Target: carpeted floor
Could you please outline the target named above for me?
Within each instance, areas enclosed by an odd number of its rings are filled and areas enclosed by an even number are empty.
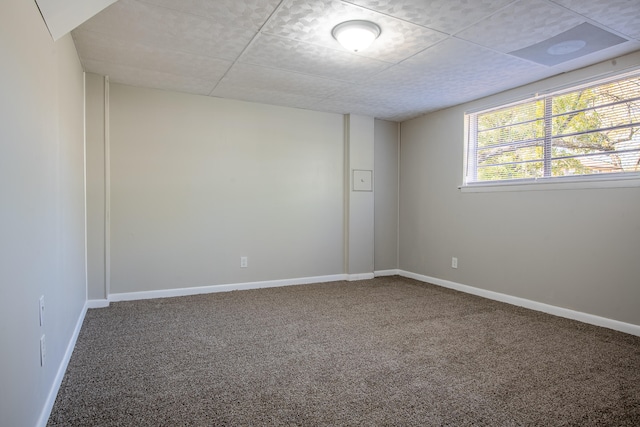
[[[388,277],[356,282],[340,282],[118,303],[88,312],[49,421],[49,426],[382,426],[640,426],[640,338],[398,277]]]

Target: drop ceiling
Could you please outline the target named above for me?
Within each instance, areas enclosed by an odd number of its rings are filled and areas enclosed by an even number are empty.
[[[111,82],[217,97],[344,114],[349,113],[402,122],[428,112],[462,103],[564,72],[620,56],[640,49],[640,0],[348,0],[119,0],[73,30],[72,35],[85,71],[109,76]],[[512,54],[552,38],[585,23],[623,38],[621,43],[550,66]],[[370,48],[356,54],[344,50],[331,36],[332,27],[351,18],[369,20],[381,26],[382,33]]]

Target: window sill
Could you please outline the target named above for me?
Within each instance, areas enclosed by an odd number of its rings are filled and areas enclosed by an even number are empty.
[[[633,176],[635,177],[619,178],[577,179],[568,181],[564,179],[528,181],[526,182],[502,182],[480,183],[459,186],[460,192],[469,192],[473,193],[480,192],[499,192],[542,191],[565,190],[588,189],[623,188],[640,187],[640,176]]]

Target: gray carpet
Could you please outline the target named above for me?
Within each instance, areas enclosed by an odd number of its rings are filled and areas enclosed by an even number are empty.
[[[89,309],[49,421],[49,426],[297,426],[376,426],[640,426],[640,338],[398,277],[389,277],[357,282],[341,282],[140,301],[113,303],[108,309]]]

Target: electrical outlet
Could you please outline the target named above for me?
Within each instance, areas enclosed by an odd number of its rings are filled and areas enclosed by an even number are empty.
[[[458,267],[458,258],[456,257],[452,257],[451,266],[452,268],[457,269]]]
[[[45,308],[44,295],[42,295],[39,299],[39,318],[40,326],[43,326],[44,324],[44,314]]]
[[[247,268],[248,266],[248,257],[244,256],[242,256],[240,262],[240,267],[243,268]]]
[[[45,335],[42,335],[40,339],[40,360],[41,366],[44,366],[46,357],[45,337]]]

